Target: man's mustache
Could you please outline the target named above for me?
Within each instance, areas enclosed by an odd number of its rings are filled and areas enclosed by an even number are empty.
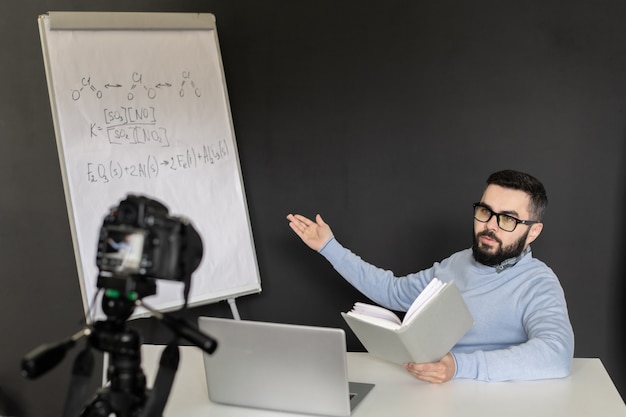
[[[485,230],[481,232],[480,232],[476,235],[477,239],[482,236],[488,237],[494,240],[500,244],[501,245],[502,245],[502,241],[497,237],[496,236],[494,232],[490,230]]]

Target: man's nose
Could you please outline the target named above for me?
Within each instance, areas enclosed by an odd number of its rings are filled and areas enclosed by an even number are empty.
[[[488,221],[486,224],[486,228],[493,230],[499,230],[498,219],[496,215],[492,215],[492,216]]]

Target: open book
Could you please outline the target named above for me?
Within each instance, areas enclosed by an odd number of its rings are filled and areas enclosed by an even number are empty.
[[[419,363],[439,361],[454,346],[473,324],[473,319],[454,282],[444,283],[435,277],[420,294],[407,311],[403,320],[389,310],[378,306],[357,302],[351,311],[342,315],[350,327],[370,354],[395,363],[415,362]]]

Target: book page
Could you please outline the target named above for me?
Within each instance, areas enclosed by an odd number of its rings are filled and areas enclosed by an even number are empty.
[[[434,278],[427,286],[418,296],[411,306],[408,310],[403,320],[403,324],[407,324],[411,322],[424,307],[447,285],[442,282],[438,279]]]
[[[372,316],[366,314],[358,313],[354,311],[351,311],[346,314],[362,321],[368,323],[375,325],[379,327],[386,328],[391,330],[395,330],[400,329],[401,325],[383,318]]]
[[[368,316],[375,317],[386,320],[398,325],[398,327],[402,323],[399,317],[391,311],[382,307],[365,303],[356,302],[353,307],[351,311],[357,313]]]

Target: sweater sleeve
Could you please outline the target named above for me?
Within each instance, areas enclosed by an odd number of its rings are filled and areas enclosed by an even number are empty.
[[[522,317],[524,329],[529,338],[526,342],[503,349],[489,350],[481,350],[465,353],[453,352],[457,367],[455,378],[468,378],[486,381],[531,380],[566,377],[570,374],[574,350],[574,337],[567,311],[564,295],[559,283],[555,278],[542,280],[538,285],[533,285],[520,301],[520,305],[525,305]]]
[[[399,311],[406,311],[432,278],[432,271],[428,270],[405,276],[412,279],[398,279],[391,271],[382,269],[368,263],[341,245],[335,238],[331,238],[319,252],[328,260],[338,273],[358,290],[375,302],[387,308]]]

